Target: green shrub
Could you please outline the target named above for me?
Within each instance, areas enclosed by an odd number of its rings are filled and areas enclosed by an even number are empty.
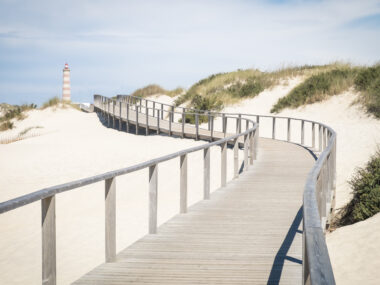
[[[177,88],[173,90],[167,90],[163,88],[159,85],[155,84],[151,84],[139,89],[138,89],[132,93],[132,96],[142,97],[146,97],[157,94],[163,94],[167,95],[171,97],[174,97],[184,92],[184,89],[180,87]]]
[[[5,131],[11,129],[13,129],[14,125],[13,123],[9,121],[6,121],[0,124],[0,131]]]
[[[355,223],[366,219],[380,212],[380,150],[378,150],[375,155],[371,157],[371,158],[364,168],[360,168],[349,182],[353,190],[353,199],[342,209],[340,218],[337,225],[346,225]]]
[[[289,94],[279,99],[275,105],[271,108],[271,113],[275,112],[276,113],[285,108],[296,108],[303,105],[321,101],[325,99],[329,96],[335,95],[343,92],[347,90],[352,86],[353,86],[354,80],[358,70],[357,68],[339,68],[313,75],[292,90],[291,90]]]

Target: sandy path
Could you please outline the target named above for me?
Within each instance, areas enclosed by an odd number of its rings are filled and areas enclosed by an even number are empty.
[[[46,187],[128,166],[193,146],[203,144],[205,142],[152,135],[148,137],[128,134],[103,127],[95,114],[87,114],[71,109],[53,111],[49,109],[42,111],[34,111],[17,129],[23,128],[26,124],[37,124],[43,126],[44,135],[0,146],[0,201],[2,201]],[[104,261],[104,183],[99,183],[57,195],[57,266],[58,284],[68,284]],[[0,237],[0,284],[41,284],[41,272],[40,203],[34,203],[25,207],[0,215],[0,226],[2,230]],[[147,169],[117,178],[117,249],[122,249],[147,233],[148,209],[148,174]],[[159,203],[158,220],[160,224],[179,212],[179,158],[159,165]],[[203,184],[202,151],[189,155],[188,161],[189,205],[202,198]],[[220,179],[220,149],[215,147],[211,149],[211,185],[213,190],[218,187]],[[232,178],[233,165],[229,164],[228,179]],[[228,159],[232,159],[232,151],[228,149]]]

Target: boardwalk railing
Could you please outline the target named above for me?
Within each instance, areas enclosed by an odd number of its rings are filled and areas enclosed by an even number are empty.
[[[306,147],[318,155],[318,159],[308,175],[304,191],[303,204],[303,284],[335,284],[334,277],[328,252],[324,235],[330,223],[335,203],[336,173],[336,134],[334,130],[325,124],[309,120],[287,117],[233,113],[219,113],[174,106],[134,96],[126,95],[118,95],[116,101],[112,101],[105,97],[98,97],[98,102],[103,108],[117,102],[132,105],[140,112],[152,110],[153,117],[155,113],[154,110],[161,110],[161,116],[166,115],[174,123],[174,118],[173,114],[177,114],[177,118],[183,118],[182,114],[190,111],[196,114],[201,114],[207,118],[208,126],[208,130],[212,132],[215,118],[221,117],[222,121],[222,129],[225,134],[227,127],[224,117],[231,116],[242,118],[249,118],[260,124],[266,120],[267,126],[270,125],[270,133],[266,136],[275,139],[279,139],[291,142],[295,142]],[[285,129],[285,137],[279,138],[280,136],[276,133],[279,129],[280,122]],[[299,137],[292,136],[292,129],[297,126],[297,122],[300,128]],[[310,136],[309,145],[306,144],[307,135]],[[262,126],[260,134],[262,137],[263,131]],[[242,125],[237,125],[237,131]],[[309,132],[305,131],[309,125]]]
[[[238,132],[234,134],[219,131],[217,136],[222,137],[214,142],[213,132],[206,132],[198,125],[181,129],[181,134],[185,136],[194,136],[203,139],[212,140],[212,142],[180,151],[128,167],[47,188],[25,195],[0,203],[0,214],[10,211],[37,201],[41,201],[42,261],[42,284],[56,284],[56,237],[55,200],[57,194],[102,181],[105,181],[105,262],[114,262],[116,255],[116,177],[122,175],[149,168],[149,234],[155,234],[157,230],[157,198],[158,186],[157,181],[159,164],[179,157],[180,177],[180,213],[186,213],[187,209],[187,154],[203,150],[204,186],[204,199],[209,199],[210,195],[210,147],[221,146],[221,187],[226,186],[227,172],[227,144],[232,144],[234,148],[234,177],[238,178],[238,151],[241,146],[244,150],[244,169],[248,170],[248,164],[252,164],[257,151],[258,124],[247,118],[228,116],[224,116],[225,120],[236,122]],[[112,124],[115,128],[115,120],[118,119],[121,128],[122,115],[121,117],[122,108],[120,108],[119,113],[115,113],[116,101],[112,101],[114,106],[110,109],[110,105],[99,104],[111,99],[95,95],[94,100],[96,112],[100,112],[108,121],[109,126],[112,118]],[[139,127],[139,108],[135,105],[129,107],[125,110],[127,114],[127,125],[132,123]],[[163,120],[158,112],[156,129],[174,134],[171,129],[161,128],[160,123],[168,123],[171,128],[172,121]],[[145,119],[140,126],[144,126],[149,133],[149,127],[148,107],[146,113]],[[183,114],[199,116],[198,112],[187,112]],[[129,113],[135,116],[133,122],[128,120]],[[245,122],[246,129],[241,131],[242,122]]]
[[[149,234],[155,234],[157,229],[157,180],[159,163],[179,157],[180,177],[180,213],[186,213],[187,207],[187,154],[203,150],[204,186],[204,199],[209,199],[210,189],[210,147],[221,146],[221,187],[226,186],[226,168],[227,143],[234,146],[234,178],[238,177],[238,148],[244,148],[244,170],[248,170],[248,165],[252,164],[257,154],[258,126],[266,120],[271,122],[271,138],[279,139],[277,132],[280,120],[286,122],[287,136],[284,140],[305,145],[306,124],[311,125],[311,146],[315,152],[317,136],[319,156],[307,179],[304,193],[303,210],[303,276],[304,284],[335,284],[334,278],[324,236],[324,232],[328,224],[335,197],[336,161],[336,134],[330,127],[318,122],[293,118],[245,114],[211,112],[178,107],[132,96],[119,95],[116,100],[94,94],[94,109],[104,118],[108,125],[115,128],[117,123],[120,131],[124,123],[128,132],[133,124],[137,134],[142,127],[147,135],[153,131],[191,138],[209,140],[209,143],[174,153],[132,166],[71,182],[47,188],[0,203],[0,214],[41,200],[42,224],[42,284],[56,284],[56,265],[55,196],[60,193],[105,180],[105,262],[114,262],[116,255],[116,177],[143,169],[149,168]],[[300,141],[292,139],[291,132],[296,122],[301,124]],[[214,123],[217,118],[221,119],[223,125],[218,129]],[[196,121],[193,126],[185,121],[191,117]],[[227,132],[232,123],[236,126],[235,132]],[[207,122],[207,128],[200,127],[200,119]]]

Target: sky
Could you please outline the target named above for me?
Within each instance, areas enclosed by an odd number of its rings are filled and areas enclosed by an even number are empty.
[[[117,94],[128,94],[148,84],[156,83],[170,90],[179,86],[187,88],[197,81],[211,74],[249,68],[257,68],[266,71],[290,65],[323,64],[335,61],[348,61],[354,64],[371,65],[380,61],[380,0],[338,0],[334,1],[304,0],[228,0],[186,0],[103,1],[97,0],[34,1],[0,0],[0,101],[12,104],[34,103],[40,104],[52,97],[62,95],[62,70],[66,61],[71,69],[71,80],[72,102],[92,102],[94,94],[113,96]]]

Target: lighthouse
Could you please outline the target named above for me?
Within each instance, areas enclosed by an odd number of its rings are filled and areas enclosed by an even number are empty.
[[[64,68],[63,71],[63,85],[62,100],[65,101],[71,101],[71,96],[70,79],[70,70],[68,64],[66,63]]]

